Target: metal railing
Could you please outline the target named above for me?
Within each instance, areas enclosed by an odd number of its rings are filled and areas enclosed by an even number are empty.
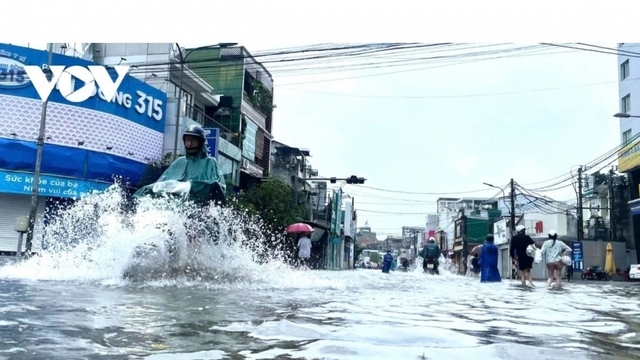
[[[210,117],[200,110],[192,106],[187,104],[185,108],[185,116],[199,123],[205,128],[218,128],[220,132],[220,137],[224,139],[234,145],[239,147],[240,143],[240,139],[237,133],[232,131],[217,121]]]

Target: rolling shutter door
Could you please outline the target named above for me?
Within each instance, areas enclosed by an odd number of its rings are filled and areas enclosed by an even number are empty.
[[[30,208],[31,196],[7,194],[0,194],[0,252],[16,252],[18,243],[19,235],[15,230],[15,222],[17,217],[22,216],[28,216]],[[36,227],[32,247],[32,252],[39,252],[41,248],[41,244],[43,231],[43,217],[45,206],[45,197],[39,199],[36,222]],[[25,234],[22,246],[23,251],[26,245],[26,236]]]

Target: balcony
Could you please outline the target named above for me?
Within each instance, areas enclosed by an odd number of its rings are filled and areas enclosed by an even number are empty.
[[[186,105],[185,116],[190,118],[202,125],[205,128],[218,128],[220,132],[220,137],[235,146],[240,148],[240,139],[237,133],[233,132],[212,118],[208,116],[201,111],[197,109],[190,105]]]

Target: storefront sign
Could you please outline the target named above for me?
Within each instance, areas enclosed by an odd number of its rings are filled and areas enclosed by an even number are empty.
[[[80,198],[82,194],[89,193],[94,190],[102,191],[108,188],[109,184],[100,183],[45,175],[40,175],[38,191],[40,196],[67,198]],[[0,192],[29,195],[33,192],[34,177],[32,173],[22,173],[16,172],[0,171]]]
[[[618,172],[627,172],[631,170],[640,165],[640,139],[632,143],[627,145],[619,151],[618,168]]]
[[[332,206],[331,229],[332,234],[340,234],[341,217],[342,211],[341,212],[342,202],[342,194],[341,190],[333,190]]]
[[[54,80],[56,84],[47,83],[40,67],[46,64],[47,52],[39,50],[20,47],[7,44],[0,44],[0,94],[37,99],[49,98],[50,101],[63,103],[68,102],[74,105],[119,116],[159,131],[164,131],[164,115],[166,104],[166,94],[159,90],[130,75],[122,73],[123,66],[116,72],[115,68],[107,70],[118,79],[96,78],[93,72],[85,69],[95,67],[104,68],[89,61],[73,57],[53,53],[53,63],[57,65],[51,67],[58,76]],[[42,75],[39,81],[35,81],[27,75],[26,67],[30,67],[32,72]],[[98,80],[89,85],[82,81],[91,78]],[[85,72],[73,71],[81,69]],[[53,92],[54,86],[58,91]],[[111,96],[105,96],[105,92]],[[63,67],[66,72],[62,72]],[[98,81],[99,85],[95,86]]]
[[[217,159],[219,150],[219,128],[204,128],[206,143],[207,148],[210,156]]]
[[[571,243],[572,253],[572,259],[574,263],[573,265],[574,271],[582,271],[583,269],[583,246],[582,242],[573,242]]]

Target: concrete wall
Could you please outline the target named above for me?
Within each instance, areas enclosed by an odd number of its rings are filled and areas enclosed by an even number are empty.
[[[585,268],[598,265],[604,268],[606,251],[606,246],[608,242],[599,240],[595,241],[583,241],[584,263]],[[616,267],[624,271],[632,264],[637,264],[636,254],[634,250],[630,250],[627,252],[625,243],[620,243],[610,242],[613,246],[614,259]]]

